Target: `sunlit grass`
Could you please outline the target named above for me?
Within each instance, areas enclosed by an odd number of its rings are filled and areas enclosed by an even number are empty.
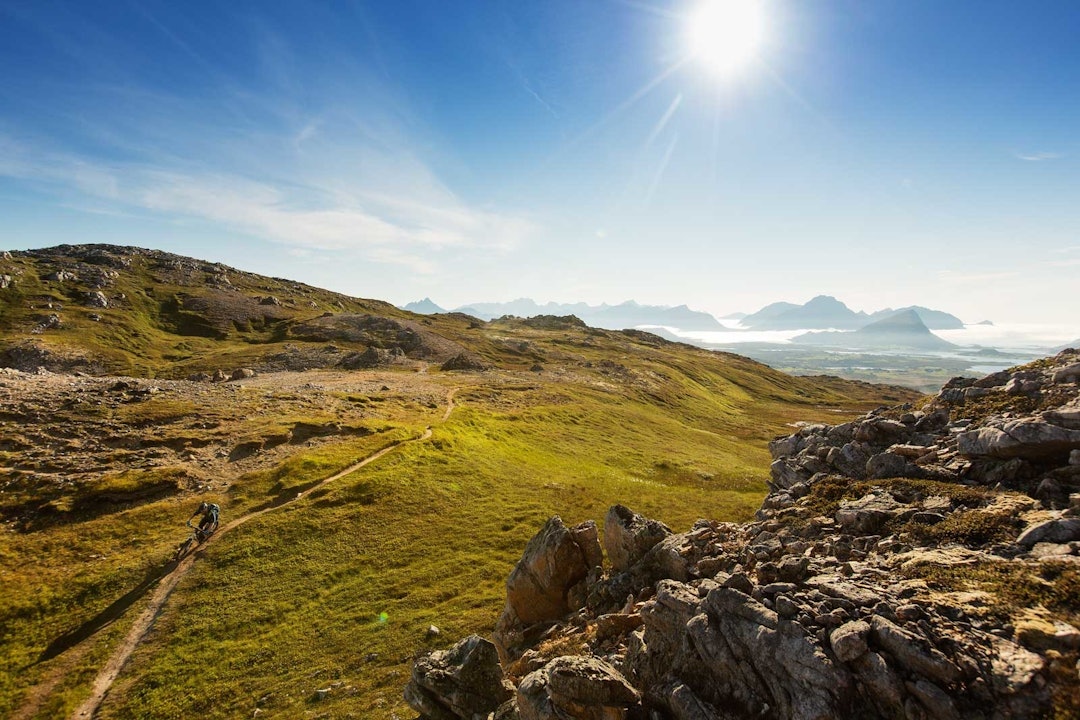
[[[70,505],[70,517],[31,532],[0,535],[0,582],[11,602],[0,608],[0,663],[13,670],[0,673],[0,717],[14,713],[28,689],[59,668],[65,672],[38,717],[61,717],[85,698],[94,675],[146,602],[147,594],[136,595],[115,621],[87,633],[86,639],[49,660],[41,656],[153,578],[184,534],[182,522],[202,498],[222,504],[223,522],[297,499],[220,536],[198,557],[100,709],[102,718],[239,717],[263,707],[262,717],[297,717],[306,711],[376,718],[408,716],[400,696],[414,652],[473,632],[488,633],[503,602],[503,582],[529,537],[554,513],[572,523],[602,519],[609,505],[620,502],[683,531],[698,517],[740,521],[751,517],[764,493],[768,462],[766,442],[794,420],[831,420],[890,399],[889,392],[832,381],[794,379],[742,358],[671,346],[646,336],[590,330],[547,333],[511,325],[469,329],[473,351],[504,368],[484,374],[429,374],[414,397],[405,392],[332,391],[308,398],[302,389],[224,388],[195,404],[163,396],[100,413],[99,419],[144,428],[147,441],[279,442],[282,460],[271,467],[232,476],[209,493],[168,497],[97,515]],[[335,423],[353,433],[316,446],[281,440],[297,425]],[[419,437],[431,425],[431,439],[408,444],[328,486],[313,489],[321,480],[394,443]],[[118,470],[97,484],[114,492],[136,491],[155,478]],[[548,368],[538,375],[499,338],[516,334]],[[438,402],[455,385],[459,406],[444,424]],[[441,331],[465,332],[467,320],[439,317],[431,325]],[[434,641],[425,635],[431,623],[444,630]],[[330,696],[316,704],[314,690],[329,687]]]

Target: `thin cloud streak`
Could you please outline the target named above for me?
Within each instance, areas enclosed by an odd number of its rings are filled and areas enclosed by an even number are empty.
[[[1064,158],[1064,154],[1053,152],[1022,153],[1018,152],[1013,155],[1018,159],[1029,162],[1039,162],[1056,160]]]

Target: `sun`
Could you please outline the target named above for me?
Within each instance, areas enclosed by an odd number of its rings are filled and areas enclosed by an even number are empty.
[[[729,77],[746,67],[756,56],[764,40],[766,24],[761,0],[704,0],[687,19],[687,39],[689,51],[693,58],[718,76]]]

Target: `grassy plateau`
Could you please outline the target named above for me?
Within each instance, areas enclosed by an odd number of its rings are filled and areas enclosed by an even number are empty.
[[[3,294],[3,339],[10,356],[66,364],[85,373],[0,373],[0,587],[0,717],[70,717],[94,692],[99,671],[126,644],[132,652],[97,709],[98,718],[253,717],[410,718],[401,694],[414,655],[472,632],[488,633],[502,607],[506,577],[528,540],[550,515],[601,522],[608,506],[620,502],[682,530],[696,519],[747,520],[765,495],[769,440],[797,421],[837,422],[877,405],[913,399],[913,392],[827,378],[793,378],[744,358],[670,343],[645,333],[593,330],[571,319],[478,321],[458,314],[427,317],[217,266],[185,281],[172,258],[113,248],[100,251],[127,261],[104,293],[129,299],[96,313],[66,305],[90,289],[40,279],[58,267],[88,261],[70,249],[0,261],[17,283]],[[203,499],[221,504],[223,530],[180,566],[169,561],[189,515]],[[192,373],[240,366],[258,368],[257,377],[218,383],[181,379]],[[401,351],[377,367],[347,370],[340,361],[369,348]],[[51,292],[63,325],[35,333],[34,309]],[[176,582],[146,633],[130,634],[164,582]],[[469,371],[440,370],[438,364],[459,355],[469,357]],[[389,447],[389,452],[329,483],[320,482]],[[222,294],[232,298],[225,308],[189,300]],[[227,273],[232,289],[208,288],[206,278]],[[258,319],[242,296],[271,311]],[[278,305],[260,304],[259,294],[274,294]]]

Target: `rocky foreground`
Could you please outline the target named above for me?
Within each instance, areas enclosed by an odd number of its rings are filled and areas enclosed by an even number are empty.
[[[678,534],[619,505],[608,510],[601,543],[595,522],[569,527],[554,516],[531,541],[507,581],[507,602],[490,641],[475,635],[417,660],[404,695],[412,707],[429,720],[624,718],[703,720],[718,718],[965,718],[1076,717],[1080,714],[1080,629],[1080,459],[1080,352],[1068,350],[1053,358],[977,380],[955,379],[922,407],[882,409],[842,426],[811,425],[773,443],[772,486],[754,523],[738,524],[700,520],[687,532]]]

